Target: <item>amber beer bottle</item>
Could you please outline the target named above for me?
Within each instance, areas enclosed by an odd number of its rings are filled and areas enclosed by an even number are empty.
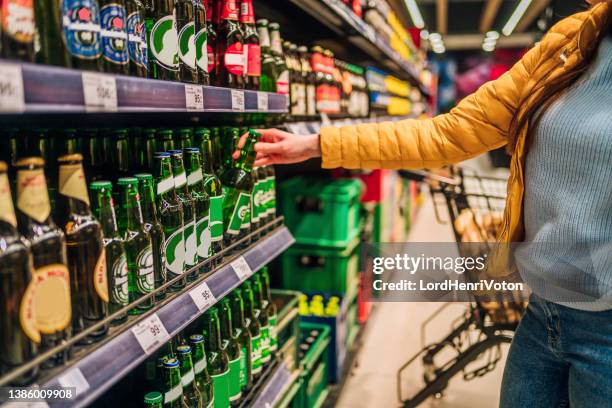
[[[30,338],[40,338],[42,351],[55,347],[68,338],[71,332],[70,324],[72,317],[70,290],[70,276],[67,264],[66,242],[64,233],[57,226],[51,217],[51,209],[44,172],[44,159],[36,157],[29,157],[17,161],[17,212],[19,231],[30,243],[33,256],[33,277],[22,301],[24,309],[22,326]],[[45,367],[63,364],[67,356],[67,351],[55,355],[44,363]]]
[[[243,34],[238,21],[239,15],[236,0],[223,0],[217,33],[216,53],[220,61],[217,68],[217,81],[222,86],[233,88],[244,88],[245,59],[243,39]]]
[[[35,42],[34,46],[36,62],[42,64],[62,66],[70,66],[69,54],[67,52],[66,45],[62,38],[63,31],[62,24],[62,5],[60,2],[47,0],[34,0],[35,28]]]
[[[73,305],[72,321],[73,333],[78,333],[104,319],[108,314],[108,287],[106,269],[106,264],[101,225],[94,217],[91,211],[87,186],[82,164],[82,156],[78,154],[69,154],[59,158],[59,178],[57,206],[60,224],[66,235],[68,258],[68,263],[71,279],[71,293]],[[83,339],[82,343],[89,343],[102,339],[109,327],[105,325]]]
[[[256,27],[252,0],[242,0],[240,7],[240,22],[243,29],[246,66],[245,71],[246,81],[245,88],[258,91],[260,87],[261,65],[261,50],[258,32]]]
[[[12,59],[30,62],[34,62],[34,34],[35,30],[34,11],[33,0],[3,0],[1,3],[0,20],[1,36],[0,34],[2,57],[8,59]]]
[[[23,307],[18,307],[23,301],[27,301],[26,290],[32,279],[32,256],[28,243],[17,233],[17,223],[7,173],[8,165],[4,162],[0,162],[0,243],[0,306],[0,363],[10,369],[24,364],[35,357],[40,337],[26,331],[21,322],[29,320],[24,311],[29,310],[24,303]],[[29,383],[37,375],[37,368],[22,376],[14,383],[18,385]]]

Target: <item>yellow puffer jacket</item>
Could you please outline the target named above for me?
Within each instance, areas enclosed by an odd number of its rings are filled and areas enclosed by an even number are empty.
[[[542,41],[525,54],[521,60],[497,80],[486,83],[473,94],[465,98],[449,113],[425,120],[406,120],[393,123],[367,124],[352,126],[322,128],[320,136],[323,167],[368,168],[434,168],[462,161],[507,144],[509,128],[514,115],[523,111],[531,104],[549,82],[581,61],[586,51],[595,46],[594,39],[604,25],[610,3],[604,2],[587,11],[570,16],[552,27]],[[526,153],[525,142],[529,129],[523,128],[517,138],[511,162],[511,168],[503,227],[498,236],[499,242],[521,242],[524,234],[523,219],[524,169]]]

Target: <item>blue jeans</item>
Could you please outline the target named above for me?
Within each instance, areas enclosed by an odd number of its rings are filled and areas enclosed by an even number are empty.
[[[543,300],[532,295],[529,306],[513,338],[503,376],[500,408],[555,408],[564,407],[579,408],[612,407],[612,310],[600,312],[581,311]]]

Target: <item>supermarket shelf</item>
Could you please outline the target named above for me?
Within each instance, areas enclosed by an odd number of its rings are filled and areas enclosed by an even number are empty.
[[[247,407],[272,407],[283,398],[285,394],[291,387],[299,375],[299,370],[291,372],[284,361],[278,361],[264,373],[260,380],[260,383],[256,384],[252,391],[246,397],[238,408]]]
[[[32,64],[23,64],[0,60],[0,85],[3,91],[0,95],[0,114],[21,113],[43,113],[124,112],[186,112],[193,113],[204,112],[240,112],[283,113],[287,111],[287,97],[279,94],[188,84],[183,83],[88,72],[64,68]]]
[[[388,121],[396,121],[413,118],[416,117],[411,115],[409,116],[383,116],[368,118],[354,118],[334,120],[328,120],[326,117],[319,121],[311,121],[301,122],[285,123],[284,126],[289,132],[296,134],[307,134],[318,133],[323,126],[338,126],[353,125],[367,123],[378,123]]]
[[[54,370],[37,384],[42,387],[76,387],[77,393],[76,399],[69,401],[54,400],[46,401],[50,407],[80,407],[85,406],[99,396],[163,345],[166,340],[177,334],[220,299],[290,246],[295,241],[287,228],[281,225],[244,252],[224,260],[223,264],[207,276],[201,278],[167,301],[162,303],[147,313],[117,328],[118,333],[110,333],[108,338],[93,349],[77,350],[71,364]],[[140,345],[143,337],[136,334],[154,328],[156,318],[162,333],[157,337],[149,335],[150,342]],[[207,302],[196,302],[196,297],[202,297],[206,289],[214,296]],[[282,370],[274,374],[275,381],[281,383],[284,377]],[[242,260],[246,261],[248,268],[241,268]],[[164,330],[170,337],[163,335]]]

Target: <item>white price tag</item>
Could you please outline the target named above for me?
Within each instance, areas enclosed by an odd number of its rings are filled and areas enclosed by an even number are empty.
[[[204,101],[203,90],[202,86],[185,84],[186,109],[189,111],[200,111],[204,110]]]
[[[25,104],[22,71],[20,65],[0,64],[0,112],[23,112],[25,109]]]
[[[75,367],[59,377],[58,380],[59,384],[63,387],[75,387],[77,396],[87,391],[90,387],[88,382],[78,367]]]
[[[216,299],[206,282],[202,282],[202,283],[192,290],[189,293],[197,307],[198,307],[199,311],[203,311],[212,305],[216,303]]]
[[[261,111],[268,111],[268,94],[259,92],[257,95],[258,105],[258,110]]]
[[[157,314],[153,314],[132,328],[132,332],[147,355],[150,354],[161,344],[169,340],[170,337],[165,327]]]
[[[245,99],[244,92],[239,90],[236,90],[232,89],[231,92],[232,106],[232,110],[235,111],[243,112],[245,109]]]
[[[82,72],[82,78],[83,88],[86,111],[108,111],[113,112],[117,111],[118,104],[117,99],[117,95],[116,82],[114,77],[90,72]]]
[[[230,263],[230,265],[234,270],[240,281],[246,280],[247,278],[251,276],[253,272],[243,256],[242,256]]]

